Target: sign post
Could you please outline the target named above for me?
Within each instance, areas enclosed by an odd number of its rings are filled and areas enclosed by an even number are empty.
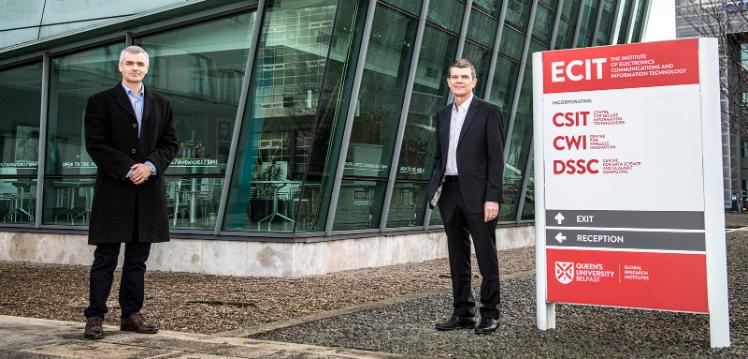
[[[579,304],[677,311],[710,314],[711,347],[730,346],[724,223],[717,42],[714,38],[681,40],[534,53],[533,57],[534,139],[536,185],[536,265],[537,325],[540,330],[555,328],[555,303]]]

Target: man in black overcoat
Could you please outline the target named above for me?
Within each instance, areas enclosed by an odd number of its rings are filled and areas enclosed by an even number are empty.
[[[453,293],[453,314],[449,319],[435,326],[437,330],[474,329],[476,334],[490,334],[499,327],[499,304],[500,300],[498,262],[495,240],[495,232],[499,206],[502,201],[503,151],[504,146],[499,108],[474,96],[472,91],[477,83],[475,68],[468,60],[460,59],[451,65],[447,81],[455,101],[436,113],[436,148],[432,174],[428,189],[429,203],[432,209],[438,204],[442,217],[447,238]],[[475,328],[475,303],[471,287],[470,236],[473,243],[482,280],[480,291],[480,324]]]
[[[144,87],[143,80],[148,70],[149,56],[141,47],[129,46],[121,52],[118,68],[123,80],[112,88],[91,96],[86,106],[85,121],[86,149],[97,166],[97,173],[89,229],[89,244],[96,245],[90,276],[89,306],[83,311],[87,321],[83,337],[90,339],[103,338],[102,324],[108,311],[106,301],[110,292],[121,243],[126,243],[119,297],[121,312],[121,330],[152,334],[158,331],[155,325],[148,322],[140,311],[144,302],[144,279],[151,243],[169,241],[168,213],[165,192],[164,173],[178,151],[172,107],[167,99]]]

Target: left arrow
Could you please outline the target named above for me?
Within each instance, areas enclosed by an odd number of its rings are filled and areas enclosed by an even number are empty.
[[[554,238],[560,243],[563,243],[567,238],[568,237],[564,236],[560,231]]]

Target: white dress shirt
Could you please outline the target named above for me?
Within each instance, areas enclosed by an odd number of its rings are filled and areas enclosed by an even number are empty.
[[[472,93],[469,98],[458,107],[455,103],[452,108],[450,124],[449,143],[445,175],[452,176],[458,175],[458,170],[456,158],[456,152],[460,135],[465,118],[473,97]]]

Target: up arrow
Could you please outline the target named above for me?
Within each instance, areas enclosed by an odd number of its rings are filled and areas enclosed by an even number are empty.
[[[562,224],[562,223],[565,218],[560,212],[553,218],[557,221],[557,224]]]
[[[555,238],[559,243],[563,243],[563,241],[567,239],[566,235],[565,237],[560,231],[555,237]]]

